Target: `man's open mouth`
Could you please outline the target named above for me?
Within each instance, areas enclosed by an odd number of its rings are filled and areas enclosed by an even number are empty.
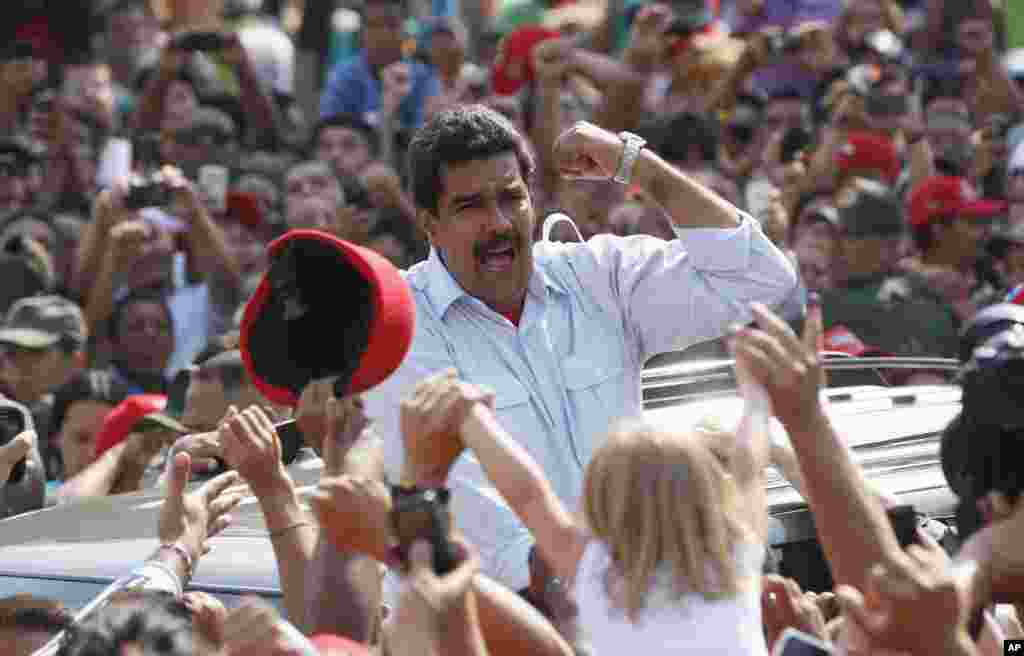
[[[509,270],[515,261],[516,253],[515,247],[509,243],[505,243],[500,245],[483,250],[479,258],[482,269],[489,272],[503,272]]]

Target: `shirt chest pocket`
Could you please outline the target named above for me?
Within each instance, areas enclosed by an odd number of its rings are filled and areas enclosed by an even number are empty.
[[[612,423],[620,418],[626,404],[626,370],[621,362],[598,360],[580,357],[570,357],[561,361],[566,390],[577,424],[581,455],[584,463],[588,462],[592,451],[603,442]]]
[[[495,412],[503,427],[513,436],[522,440],[524,436],[540,434],[544,429],[528,390],[512,375],[505,376],[468,376],[469,380],[474,384],[489,390],[495,394]]]

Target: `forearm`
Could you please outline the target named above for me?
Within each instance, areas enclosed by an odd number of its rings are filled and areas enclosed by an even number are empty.
[[[101,208],[97,205],[93,212],[93,220],[87,223],[82,237],[75,255],[75,264],[74,268],[72,286],[78,297],[83,299],[87,298],[97,276],[105,255],[110,247],[109,231],[116,222],[115,217],[111,216],[108,211]]]
[[[227,245],[223,231],[215,223],[205,208],[201,204],[191,209],[191,228],[188,233],[187,238],[202,265],[204,277],[212,272],[212,268],[223,274],[220,278],[223,284],[229,284],[237,289],[241,287],[242,274],[240,266],[237,260],[231,253]]]
[[[304,589],[310,564],[315,558],[318,532],[315,520],[302,508],[293,485],[290,479],[278,491],[257,493],[278,566],[284,604],[289,620],[302,630],[306,627]]]
[[[480,627],[475,594],[471,588],[465,596],[463,603],[451,611],[445,622],[445,629],[440,643],[441,653],[447,656],[487,656],[488,652]]]
[[[861,469],[853,461],[849,451],[837,435],[822,408],[811,416],[805,417],[797,424],[786,426],[797,456],[806,491],[806,500],[814,516],[818,534],[837,583],[844,583],[863,590],[867,588],[870,568],[877,562],[887,562],[901,551],[878,496],[871,491]]]
[[[594,83],[603,94],[603,99],[598,105],[593,118],[594,123],[608,130],[615,132],[623,130],[635,129],[643,117],[645,93],[650,78],[650,74],[632,68],[613,59],[579,50],[575,50],[573,57],[574,68]]]
[[[554,493],[541,468],[531,456],[507,434],[499,424],[492,411],[478,404],[468,415],[462,426],[461,434],[466,445],[474,454],[487,476],[508,504],[524,523],[531,507],[540,502],[546,497],[553,497]],[[533,532],[534,527],[526,526]]]
[[[64,503],[86,498],[105,496],[109,494],[120,472],[120,463],[122,455],[127,447],[127,442],[122,442],[103,453],[100,458],[93,462],[71,479],[65,482],[58,491],[58,499]]]
[[[237,67],[241,103],[246,111],[247,121],[248,142],[255,146],[270,147],[277,143],[278,131],[278,121],[277,112],[272,98],[264,90],[247,56],[245,56]]]
[[[544,188],[553,190],[557,189],[560,177],[553,159],[554,145],[562,125],[561,85],[560,80],[541,80],[538,84],[537,88],[534,126],[531,135],[539,160]]]
[[[144,131],[159,130],[164,111],[164,99],[172,78],[169,74],[159,71],[153,78],[146,83],[141,97],[133,114],[131,122],[134,129]]]
[[[756,399],[745,403],[744,413],[736,430],[738,447],[735,456],[735,464],[732,472],[740,486],[754,485],[762,486],[763,472],[769,461],[770,445],[770,402],[766,399]]]
[[[935,175],[934,158],[930,143],[928,139],[924,138],[911,145],[910,150],[909,167],[910,177],[908,188],[913,189],[917,187],[918,183],[934,175]]]
[[[118,257],[114,251],[110,250],[105,255],[93,284],[84,292],[84,314],[92,335],[105,336],[104,326],[113,312],[114,302],[115,280],[118,269]]]
[[[643,149],[636,161],[632,180],[653,198],[668,214],[674,226],[681,228],[734,228],[740,225],[740,218],[737,208],[714,192],[693,180],[649,149]]]
[[[835,180],[835,170],[834,163],[836,154],[846,140],[847,134],[845,130],[834,126],[825,127],[824,136],[821,143],[812,156],[808,171],[808,186],[813,189],[831,188]]]
[[[728,75],[718,81],[712,92],[708,97],[703,110],[709,114],[724,110],[729,110],[734,107],[748,77],[754,72],[755,68],[746,58],[742,58],[731,70]]]
[[[382,580],[380,565],[367,556],[341,551],[321,537],[316,548],[316,554],[309,566],[306,578],[304,605],[307,634],[318,634],[322,633],[343,635],[360,642],[370,642],[375,622],[379,614],[382,592],[381,586]]]
[[[389,114],[382,114],[379,122],[376,128],[378,137],[379,147],[379,159],[388,165],[400,170],[397,166],[398,162],[395,161],[395,135],[396,125],[398,120],[397,111]]]
[[[549,622],[534,608],[514,592],[479,573],[474,579],[473,589],[477,602],[479,622],[489,652],[494,656],[529,654],[537,656],[571,656],[572,650],[553,625]]]

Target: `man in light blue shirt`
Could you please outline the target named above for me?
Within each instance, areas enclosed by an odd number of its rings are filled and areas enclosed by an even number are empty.
[[[387,74],[403,88],[404,95],[397,113],[401,128],[412,129],[422,124],[425,100],[439,92],[439,83],[436,76],[428,66],[418,61],[403,62],[402,44],[405,37],[404,25],[406,17],[401,0],[367,0],[362,9],[361,35],[363,48],[356,56],[339,63],[329,75],[320,99],[320,118],[327,118],[340,113],[356,114],[373,126],[381,120],[383,79]],[[399,72],[393,67],[400,63],[407,65]]]
[[[798,277],[788,259],[764,235],[756,222],[649,151],[635,135],[617,135],[582,122],[558,138],[554,157],[563,176],[637,184],[659,202],[671,218],[678,239],[600,235],[585,243],[532,243],[536,218],[527,183],[534,163],[522,136],[499,114],[481,107],[460,107],[441,112],[417,133],[408,149],[413,197],[432,246],[429,258],[406,272],[417,307],[416,333],[408,357],[389,379],[365,396],[366,409],[382,438],[389,478],[399,480],[403,457],[398,405],[427,374],[454,367],[462,379],[495,390],[497,417],[541,465],[562,501],[577,506],[586,465],[614,421],[642,413],[640,377],[643,364],[650,356],[723,336],[731,323],[749,321],[748,306],[754,299],[777,307],[796,293]],[[462,455],[449,476],[455,522],[478,549],[486,572],[516,590],[528,587],[531,538],[470,455]]]

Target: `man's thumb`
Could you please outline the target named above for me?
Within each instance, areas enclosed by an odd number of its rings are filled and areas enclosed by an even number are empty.
[[[184,491],[191,477],[192,463],[191,456],[185,452],[179,452],[175,457],[171,465],[170,474],[168,484],[168,498],[180,498],[184,493]]]

